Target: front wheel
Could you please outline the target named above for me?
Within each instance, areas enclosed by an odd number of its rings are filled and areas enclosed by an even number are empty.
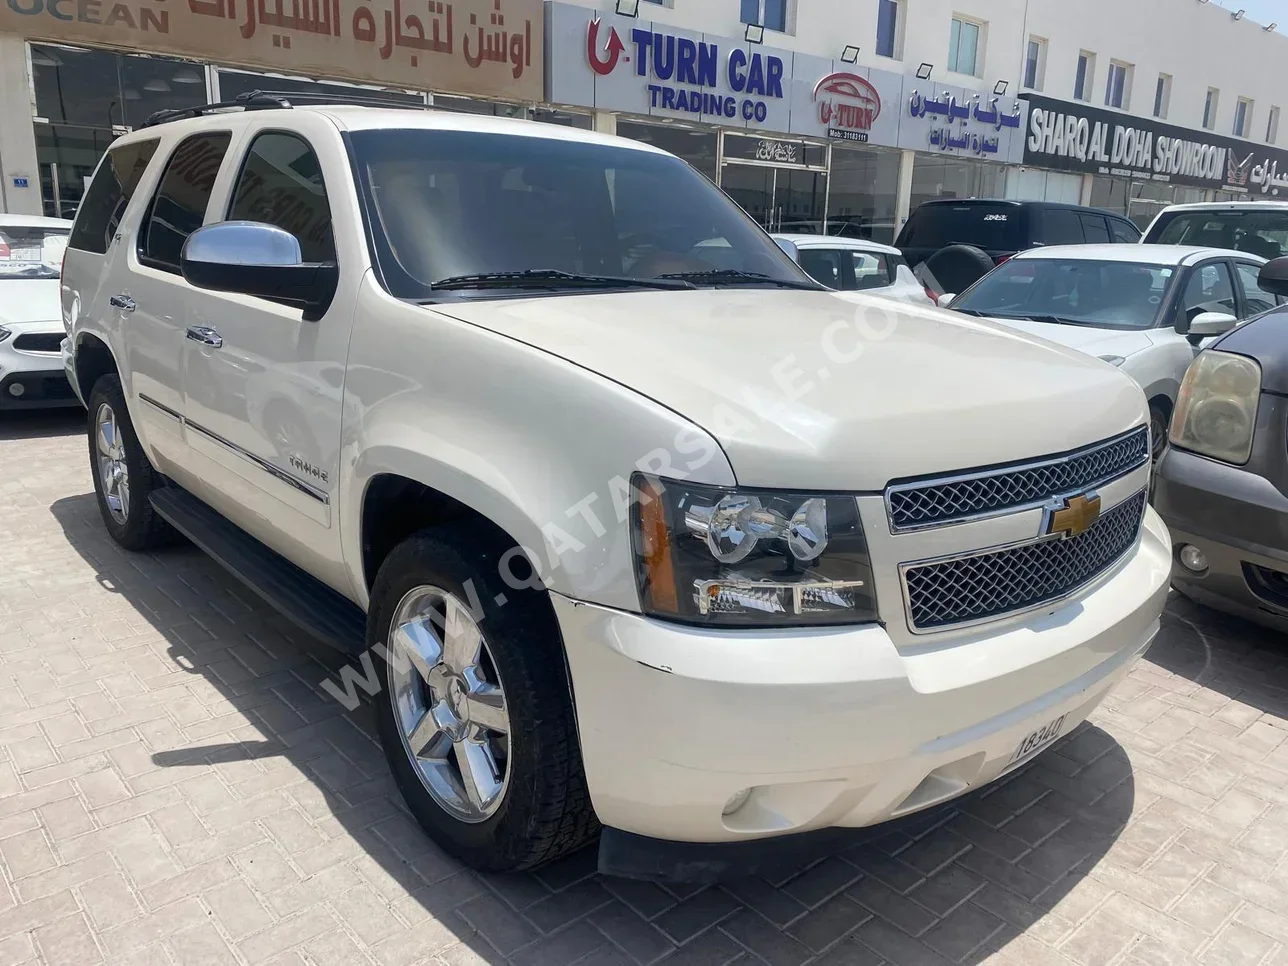
[[[418,533],[394,549],[382,565],[373,588],[368,623],[368,643],[379,660],[378,725],[385,754],[407,804],[426,832],[444,849],[477,870],[495,872],[534,868],[587,844],[599,830],[588,800],[557,622],[542,591],[512,589],[500,580],[494,536],[482,526],[456,524]]]

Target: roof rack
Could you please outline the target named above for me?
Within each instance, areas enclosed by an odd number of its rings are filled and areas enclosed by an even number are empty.
[[[420,110],[426,109],[426,105],[393,102],[376,97],[325,92],[296,92],[253,90],[239,95],[233,100],[213,103],[190,108],[162,110],[151,114],[140,127],[149,127],[173,121],[238,110],[291,109],[293,101],[303,104],[339,104]]]

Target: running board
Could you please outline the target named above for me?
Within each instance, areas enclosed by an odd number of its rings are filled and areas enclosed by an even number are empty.
[[[365,615],[358,606],[261,543],[190,493],[172,484],[152,492],[150,500],[155,512],[303,631],[329,646],[347,654],[359,654],[365,646]]]

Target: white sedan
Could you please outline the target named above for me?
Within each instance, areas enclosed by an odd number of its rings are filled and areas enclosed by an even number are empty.
[[[1094,355],[1123,369],[1141,385],[1150,401],[1154,453],[1161,452],[1181,380],[1203,340],[1223,333],[1284,301],[1258,287],[1257,276],[1265,260],[1250,253],[1223,249],[1157,245],[1082,245],[1044,248],[1025,252],[1003,263],[959,296],[944,295],[939,302],[961,313],[995,320],[1018,330]]]
[[[843,292],[858,291],[920,305],[934,304],[934,297],[918,280],[898,249],[892,246],[868,240],[809,234],[774,234],[774,238],[812,278],[829,288]]]
[[[59,346],[65,337],[60,305],[60,274],[72,221],[36,216],[0,214],[0,410],[37,407],[79,405],[66,379]]]

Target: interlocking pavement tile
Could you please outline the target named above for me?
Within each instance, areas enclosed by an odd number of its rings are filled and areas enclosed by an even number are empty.
[[[911,935],[916,936],[928,929],[935,921],[935,915],[912,899],[900,895],[868,876],[846,890],[846,895],[880,918],[893,924]]]
[[[796,921],[786,930],[789,934],[816,952],[821,952],[872,918],[872,914],[842,894],[829,900]]]
[[[227,933],[235,940],[248,936],[265,928],[272,923],[273,917],[243,880],[234,879],[206,891],[202,897]]]
[[[494,895],[485,893],[462,905],[457,912],[473,929],[487,939],[502,955],[506,955],[536,939],[539,933],[518,914]]]
[[[674,944],[657,928],[639,917],[634,911],[620,902],[614,902],[597,910],[590,915],[589,920],[611,941],[627,953],[636,963],[643,964],[651,963],[675,948]],[[746,915],[745,911],[738,916]]]
[[[1202,955],[1201,960],[1206,966],[1250,966],[1261,962],[1275,945],[1275,941],[1261,933],[1240,923],[1236,922],[1226,926]]]
[[[980,907],[968,902],[947,915],[921,937],[923,943],[955,962],[961,960],[981,946],[997,933],[1006,927],[1003,921]]]
[[[1060,948],[1061,952],[1070,958],[1087,966],[1102,966],[1112,961],[1135,941],[1139,932],[1117,919],[1109,912],[1103,910],[1094,914],[1084,923],[1075,930]]]
[[[614,897],[595,879],[586,879],[562,891],[553,894],[529,906],[523,911],[523,915],[544,933],[550,933],[602,906],[614,901]]]
[[[682,901],[655,920],[655,924],[677,944],[684,944],[703,931],[715,925],[736,911],[738,905],[729,894],[717,888],[706,888]]]
[[[831,857],[812,866],[783,886],[783,891],[807,907],[811,908],[842,891],[859,878],[862,873],[854,866],[840,857]]]
[[[91,964],[102,962],[103,957],[89,925],[80,912],[35,928],[34,935],[36,945],[45,961],[50,963]]]
[[[702,935],[690,943],[680,948],[659,962],[671,966],[723,966],[744,955],[742,947],[726,934],[716,929]]]
[[[237,949],[247,962],[255,966],[295,946],[306,942],[334,928],[337,922],[328,910],[315,907],[273,925],[238,942]]]
[[[41,872],[57,865],[57,860],[42,831],[34,830],[15,835],[0,841],[0,855],[3,859],[11,876],[18,879]]]
[[[585,960],[594,961],[598,950],[613,951],[603,933],[587,921],[579,921],[514,952],[509,959],[516,966],[565,966]]]
[[[143,909],[124,877],[119,873],[114,871],[84,883],[78,889],[82,901],[94,925],[99,929],[106,929],[131,920],[143,914]]]
[[[175,934],[168,939],[166,943],[175,962],[187,966],[236,966],[238,960],[232,949],[214,927],[207,923]]]
[[[719,928],[770,966],[801,966],[813,956],[813,952],[802,943],[779,930],[759,915],[748,910],[742,910],[732,917],[722,922]]]

